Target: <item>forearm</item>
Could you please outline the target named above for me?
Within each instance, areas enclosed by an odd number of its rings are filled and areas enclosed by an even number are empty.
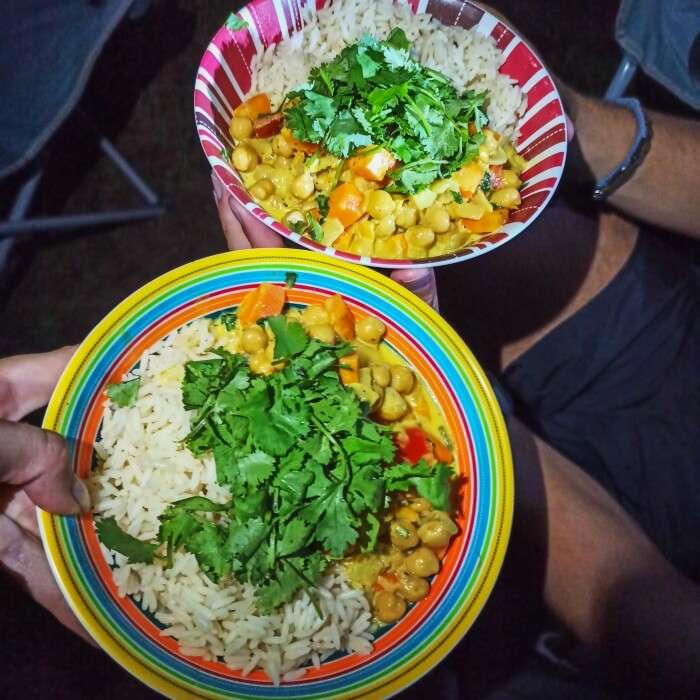
[[[576,466],[534,436],[517,421],[510,420],[509,431],[515,456],[516,482],[516,527],[533,527],[544,535],[540,547],[544,549],[544,599],[551,610],[583,641],[597,647],[612,676],[647,692],[673,688],[676,697],[691,697],[690,686],[699,682],[700,636],[700,590],[671,567],[641,530],[605,491]]]
[[[611,205],[639,220],[694,237],[700,237],[700,225],[697,212],[700,208],[700,124],[694,121],[648,111],[653,135],[650,150],[632,177],[607,199]],[[635,138],[637,126],[634,116],[628,109],[583,95],[560,83],[558,87],[567,110],[575,126],[575,141],[570,145],[569,178],[583,182],[592,179],[597,181],[619,166],[628,152]]]

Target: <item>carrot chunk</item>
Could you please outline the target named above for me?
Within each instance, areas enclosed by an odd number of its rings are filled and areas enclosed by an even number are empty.
[[[326,300],[325,305],[330,317],[331,324],[336,333],[342,338],[346,340],[350,340],[355,338],[355,320],[340,294],[335,294]]]
[[[364,212],[364,194],[351,182],[343,183],[333,190],[329,198],[329,208],[328,217],[338,219],[343,225],[346,228],[359,219]]]
[[[281,314],[286,300],[285,287],[264,282],[257,287],[246,294],[238,308],[238,318],[243,326],[256,322],[261,318],[277,315]]]

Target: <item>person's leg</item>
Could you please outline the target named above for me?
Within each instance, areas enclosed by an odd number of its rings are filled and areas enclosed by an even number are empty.
[[[637,228],[613,214],[606,214],[598,220],[585,217],[560,202],[551,206],[520,236],[493,252],[458,265],[437,268],[438,288],[441,312],[462,336],[481,362],[491,371],[500,372],[552,330],[599,293],[614,277],[629,258],[637,237]]]

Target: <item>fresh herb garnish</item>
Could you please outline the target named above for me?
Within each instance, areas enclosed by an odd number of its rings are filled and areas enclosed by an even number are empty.
[[[454,201],[458,204],[462,204],[463,202],[463,198],[462,193],[456,190],[450,190],[451,195]]]
[[[119,383],[112,383],[107,385],[106,394],[111,401],[119,407],[130,407],[136,404],[140,382],[140,377],[123,381]]]
[[[341,384],[337,369],[353,348],[346,342],[330,345],[309,338],[300,324],[276,315],[267,320],[275,338],[275,359],[286,362],[283,368],[270,375],[253,375],[245,357],[215,348],[216,358],[186,363],[182,388],[184,406],[191,411],[191,430],[184,443],[196,455],[213,453],[218,482],[230,489],[230,501],[220,505],[198,496],[172,504],[162,513],[158,544],[143,543],[121,532],[111,519],[99,520],[97,532],[105,545],[136,561],[152,561],[159,546],[166,544],[166,563],[172,562],[172,553],[181,547],[194,554],[205,574],[215,581],[227,575],[254,584],[259,608],[264,614],[291,600],[297,592],[315,587],[330,560],[342,558],[351,549],[364,553],[375,549],[388,493],[413,487],[439,509],[448,506],[451,470],[442,463],[430,468],[425,462],[396,464],[396,449],[390,427],[371,421],[368,408],[352,389]]]
[[[218,320],[224,327],[229,332],[233,330],[236,324],[237,320],[237,311],[232,310],[223,312],[218,316]]]
[[[487,192],[491,189],[491,175],[489,171],[486,171],[480,183],[479,187],[482,191]]]
[[[293,272],[287,272],[285,275],[285,285],[289,290],[295,286],[298,274]]]
[[[248,27],[249,25],[247,22],[237,17],[234,12],[231,12],[229,16],[226,20],[224,26],[231,31],[236,31]]]
[[[475,157],[484,138],[481,130],[488,120],[482,108],[487,94],[469,90],[460,95],[447,77],[422,65],[410,57],[410,45],[402,29],[396,28],[384,42],[365,35],[359,42],[345,48],[336,59],[312,70],[308,81],[286,96],[285,124],[299,140],[316,143],[338,157],[347,158],[363,147],[383,146],[404,165],[388,173],[392,181],[386,189],[393,192],[416,193],[438,178],[445,178]]]
[[[301,235],[308,237],[317,242],[322,240],[323,236],[323,230],[311,213],[306,213],[304,219],[296,220],[288,222],[287,225],[291,230]]]
[[[321,217],[321,221],[323,221],[327,218],[329,210],[329,197],[324,194],[320,193],[316,195],[316,201]]]
[[[220,152],[220,155],[222,159],[226,162],[230,162],[230,157],[226,148],[222,148]]]

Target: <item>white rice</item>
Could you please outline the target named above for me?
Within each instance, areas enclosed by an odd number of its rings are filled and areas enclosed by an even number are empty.
[[[350,587],[340,573],[326,575],[315,594],[324,616],[320,617],[305,592],[271,616],[258,613],[252,584],[217,585],[201,572],[193,554],[177,552],[170,570],[159,564],[128,564],[124,556],[101,547],[108,564],[113,567],[113,579],[122,597],[131,596],[163,625],[162,635],[176,638],[183,654],[221,662],[246,674],[261,668],[275,684],[302,677],[306,663],[316,666],[339,650],[362,655],[372,652],[371,611],[363,592]],[[206,319],[198,319],[170,335],[144,355],[137,370],[128,376],[141,376],[137,405],[120,409],[106,402],[100,440],[94,447],[102,466],[88,481],[95,515],[115,518],[122,528],[141,540],[152,540],[158,535],[158,517],[171,502],[199,494],[219,503],[227,501],[227,488],[217,485],[213,457],[195,458],[181,442],[189,431],[189,416],[182,406],[181,383],[184,362],[211,356],[206,350],[221,343]]]
[[[404,30],[422,64],[438,71],[450,78],[460,92],[466,89],[489,90],[489,96],[485,106],[491,128],[517,142],[517,122],[526,110],[526,98],[513,79],[498,72],[503,62],[503,55],[492,38],[464,28],[445,26],[426,13],[415,15],[404,0],[393,3],[389,0],[334,0],[333,4],[315,13],[307,6],[301,10],[303,28],[284,41],[269,47],[255,57],[252,66],[253,81],[250,94],[263,91],[268,94],[274,107],[279,106],[288,92],[306,82],[311,69],[334,58],[345,45],[356,42],[366,33],[380,40],[386,38],[393,28],[399,26]]]

